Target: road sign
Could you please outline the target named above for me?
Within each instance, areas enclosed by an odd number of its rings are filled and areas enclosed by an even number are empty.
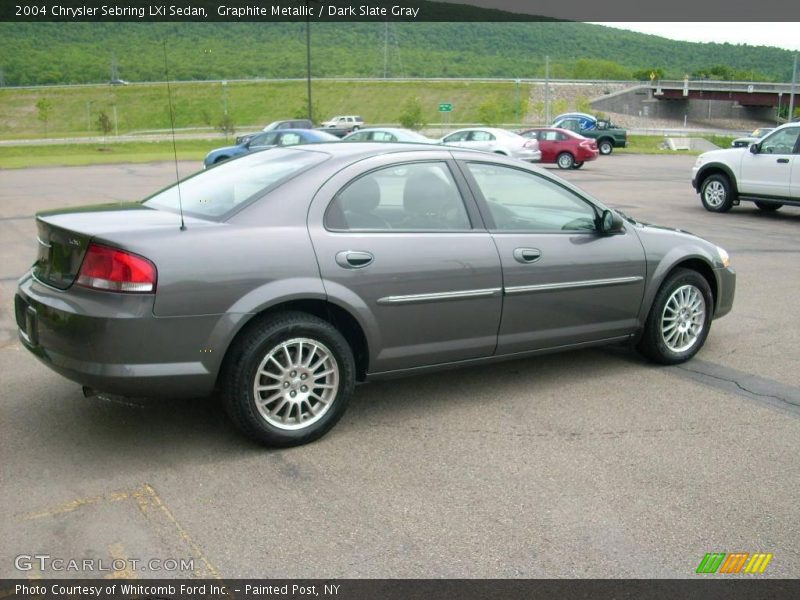
[[[440,103],[439,106],[439,112],[452,112],[454,106],[450,103]]]

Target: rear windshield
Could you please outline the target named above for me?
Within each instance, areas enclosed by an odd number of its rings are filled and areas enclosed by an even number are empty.
[[[328,153],[302,151],[284,148],[274,148],[253,153],[240,158],[228,161],[201,172],[157,193],[143,202],[146,206],[179,213],[179,191],[183,212],[187,215],[215,220],[223,220],[263,194],[308,169],[329,159]]]

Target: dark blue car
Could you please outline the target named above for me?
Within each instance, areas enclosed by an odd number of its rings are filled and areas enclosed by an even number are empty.
[[[323,131],[306,129],[283,129],[259,133],[241,144],[211,150],[204,160],[204,167],[206,168],[229,159],[247,154],[251,152],[277,146],[286,146],[335,141],[340,141],[338,137]]]

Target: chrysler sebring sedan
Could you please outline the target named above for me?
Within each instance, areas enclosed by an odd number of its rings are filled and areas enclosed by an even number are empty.
[[[356,382],[617,342],[629,342],[658,364],[688,361],[704,345],[712,320],[731,311],[736,277],[724,249],[686,232],[640,223],[615,211],[558,177],[509,157],[442,146],[378,143],[334,143],[269,149],[226,162],[165,189],[139,203],[97,205],[38,213],[38,256],[30,271],[21,278],[15,298],[16,319],[22,344],[51,369],[84,386],[84,392],[130,396],[193,397],[218,392],[231,418],[245,434],[269,446],[292,446],[320,438],[342,417]]]

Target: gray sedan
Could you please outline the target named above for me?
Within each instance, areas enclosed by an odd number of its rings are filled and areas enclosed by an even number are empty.
[[[702,348],[714,319],[730,312],[736,279],[724,249],[688,233],[639,223],[613,210],[558,177],[508,157],[431,145],[334,143],[271,149],[235,159],[193,176],[138,203],[90,206],[37,214],[39,254],[30,271],[22,277],[14,300],[21,343],[51,369],[83,385],[86,394],[198,396],[218,391],[231,418],[247,435],[269,446],[291,446],[318,439],[342,417],[356,382],[617,342],[629,342],[656,363],[673,364],[688,360]]]

